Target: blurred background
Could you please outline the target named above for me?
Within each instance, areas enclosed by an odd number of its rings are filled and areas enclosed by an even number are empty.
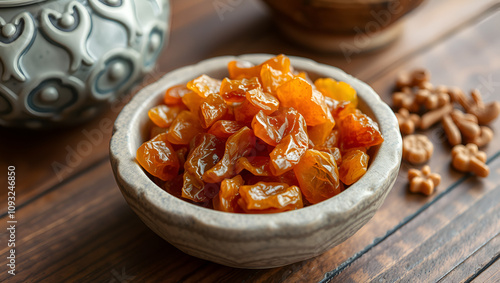
[[[395,280],[408,276],[438,280],[447,274],[457,275],[449,281],[456,282],[489,266],[498,267],[499,225],[498,193],[500,143],[494,141],[484,149],[490,158],[492,175],[483,182],[450,169],[448,144],[440,127],[431,128],[426,133],[435,144],[435,154],[429,165],[444,177],[439,192],[430,197],[408,194],[406,176],[409,167],[403,164],[399,178],[384,204],[371,221],[350,239],[317,258],[281,268],[266,270],[239,270],[221,266],[187,256],[164,241],[147,228],[128,207],[116,186],[109,164],[109,142],[112,132],[112,124],[122,108],[137,91],[158,79],[167,72],[215,56],[255,53],[283,54],[303,57],[338,67],[371,85],[384,101],[390,104],[395,79],[398,72],[424,66],[431,71],[431,83],[451,86],[456,85],[468,92],[472,88],[480,89],[486,102],[500,99],[500,33],[500,5],[497,0],[355,1],[170,0],[169,36],[157,60],[157,65],[127,92],[120,93],[103,112],[85,123],[65,128],[37,131],[0,127],[0,180],[6,180],[8,166],[16,166],[16,205],[18,221],[19,264],[23,269],[13,282],[40,281],[117,281],[124,274],[137,281],[159,281],[166,278],[173,281],[194,281],[224,279],[228,281],[319,281],[334,275],[341,281],[353,280],[358,281],[385,280],[382,275],[393,273]],[[0,243],[6,243],[6,192],[0,199]],[[491,126],[497,139],[500,124],[498,118]],[[363,3],[359,12],[353,12],[353,3]],[[0,276],[1,282],[11,278],[4,272]],[[329,25],[327,19],[345,24]],[[7,249],[1,245],[2,258]],[[0,40],[10,33],[6,29]]]

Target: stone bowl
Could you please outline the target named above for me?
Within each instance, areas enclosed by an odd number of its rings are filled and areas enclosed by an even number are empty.
[[[39,129],[60,127],[77,124],[96,116],[120,95],[127,91],[132,85],[153,69],[162,48],[168,37],[170,10],[169,0],[60,0],[56,1],[40,0],[2,0],[0,4],[0,126]]]
[[[168,73],[158,81],[143,89],[126,105],[116,120],[113,134],[110,145],[110,158],[115,178],[124,197],[130,206],[148,227],[171,244],[190,255],[232,267],[245,268],[268,268],[286,265],[311,258],[321,254],[346,240],[368,222],[381,205],[395,182],[401,161],[402,142],[396,117],[392,111],[368,85],[336,68],[298,57],[290,57],[292,65],[298,70],[309,72],[310,78],[328,77],[347,82],[357,90],[360,100],[359,107],[376,121],[379,125],[385,141],[375,149],[368,171],[360,180],[340,194],[320,203],[297,210],[274,214],[260,215],[250,215],[226,213],[196,206],[175,197],[164,191],[151,180],[136,161],[136,149],[148,139],[150,122],[146,111],[162,101],[165,90],[174,85],[183,84],[203,73],[219,79],[228,76],[227,63],[232,60],[243,60],[258,64],[268,59],[272,55],[254,54],[235,57],[227,56],[205,60],[195,65],[184,67]]]

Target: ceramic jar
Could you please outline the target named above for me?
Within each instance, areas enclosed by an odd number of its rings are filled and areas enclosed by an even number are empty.
[[[74,124],[90,119],[144,75],[152,70],[163,46],[167,39],[169,24],[170,9],[168,0],[5,0],[0,2],[0,125],[11,127],[48,128]]]

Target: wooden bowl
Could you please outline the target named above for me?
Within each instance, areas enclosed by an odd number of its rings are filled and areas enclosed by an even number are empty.
[[[271,55],[257,55],[228,56],[209,59],[195,65],[184,67],[169,73],[155,83],[147,87],[137,94],[130,103],[126,105],[115,122],[115,130],[111,140],[110,149],[111,163],[116,180],[126,201],[147,226],[174,246],[191,255],[225,265],[240,268],[268,268],[286,265],[314,257],[339,244],[351,236],[367,222],[381,205],[396,180],[401,160],[402,142],[396,118],[392,111],[369,86],[336,68],[298,57],[290,57],[292,65],[298,70],[307,71],[312,79],[320,77],[331,77],[348,83],[356,89],[360,100],[359,108],[378,122],[385,141],[376,148],[367,172],[361,179],[340,194],[320,203],[296,210],[281,213],[262,215],[251,215],[227,213],[200,207],[179,199],[164,191],[151,180],[136,161],[136,150],[148,137],[150,123],[147,113],[149,109],[162,101],[165,90],[174,85],[183,84],[203,73],[220,79],[227,76],[227,62],[234,60],[244,60],[257,64],[269,59]]]
[[[324,51],[345,52],[350,50],[365,51],[384,46],[396,39],[403,29],[400,19],[406,14],[420,5],[424,0],[311,0],[307,1],[299,0],[264,0],[269,6],[274,14],[276,22],[285,35],[300,44],[316,50]]]

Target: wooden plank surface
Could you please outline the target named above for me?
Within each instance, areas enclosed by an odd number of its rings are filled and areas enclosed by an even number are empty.
[[[500,282],[500,260],[497,259],[495,262],[493,262],[491,266],[490,266],[476,277],[474,278],[472,282]]]
[[[131,210],[127,205],[116,186],[109,163],[104,161],[90,171],[61,186],[57,190],[51,191],[17,212],[17,261],[18,273],[14,278],[17,282],[36,281],[42,280],[48,282],[74,282],[80,280],[91,282],[109,281],[114,278],[116,272],[121,275],[122,271],[139,281],[161,279],[176,281],[191,273],[206,262],[187,255],[170,245],[147,228]],[[11,277],[3,271],[0,275],[0,283]],[[0,231],[6,231],[5,216],[0,222]],[[2,245],[0,253],[4,259],[8,248]],[[1,233],[1,242],[5,244],[7,233]]]
[[[181,66],[194,63],[212,56],[247,53],[282,53],[306,57],[320,62],[337,66],[362,79],[366,79],[412,53],[422,49],[443,36],[452,32],[465,23],[481,14],[496,1],[488,0],[471,1],[467,0],[441,0],[427,1],[423,7],[407,17],[406,30],[402,38],[388,48],[354,57],[349,63],[342,54],[322,54],[301,48],[284,39],[274,27],[266,7],[259,0],[235,1],[236,5],[226,12],[219,14],[212,1],[191,0],[187,1],[173,0],[172,5],[172,26],[169,43],[163,51],[157,68],[145,78],[144,85],[161,77],[164,73]],[[123,99],[116,102],[106,113],[87,123],[75,127],[43,133],[0,128],[0,167],[16,166],[18,174],[24,178],[18,178],[17,190],[22,192],[17,200],[20,205],[57,186],[61,183],[107,157],[111,131],[108,125],[115,119],[124,103],[128,100],[128,93]],[[103,136],[101,141],[92,143],[90,151],[79,154],[77,149],[92,141],[88,134],[97,131]],[[438,11],[451,11],[460,17],[459,22],[454,17],[441,17]],[[1,170],[0,178],[5,178],[6,172]],[[5,203],[0,203],[1,211],[5,211]],[[140,87],[139,85],[130,92],[135,93]],[[431,20],[424,20],[430,14]],[[36,147],[31,145],[36,139]],[[440,29],[432,28],[439,25]],[[368,59],[371,63],[366,65]]]
[[[229,282],[254,282],[353,281],[420,278],[440,279],[445,282],[456,282],[470,279],[493,282],[499,278],[499,241],[498,212],[500,160],[500,143],[494,142],[486,147],[493,171],[489,178],[481,181],[459,173],[449,168],[449,146],[444,142],[441,126],[435,126],[425,133],[435,142],[435,153],[429,164],[444,177],[437,193],[430,197],[408,194],[405,178],[409,166],[404,162],[397,182],[381,208],[370,222],[344,243],[313,259],[280,268],[264,270],[244,270],[225,267],[188,256],[167,243],[150,231],[129,209],[116,186],[107,160],[110,131],[99,125],[114,120],[121,107],[121,103],[95,120],[77,127],[52,132],[43,138],[41,134],[0,129],[0,166],[16,165],[18,177],[18,274],[13,282],[40,281],[52,282],[71,281],[120,281],[126,279],[136,282],[218,281]],[[153,81],[166,71],[216,55],[259,52],[297,55],[338,66],[368,81],[385,101],[389,101],[394,77],[398,71],[424,66],[431,70],[433,83],[457,85],[465,89],[481,87],[487,101],[500,100],[500,38],[497,31],[500,22],[497,1],[428,1],[422,9],[408,16],[404,36],[387,48],[355,57],[348,63],[343,55],[318,54],[298,47],[283,39],[274,28],[264,6],[258,1],[243,1],[221,19],[211,1],[192,0],[182,1],[172,1],[173,14],[171,42],[165,50],[158,68],[146,80]],[[65,174],[58,177],[52,165],[56,162],[67,165],[68,150],[76,150],[83,141],[92,142],[89,134],[101,129],[102,139],[92,145],[92,150]],[[0,240],[3,244],[7,239],[5,214],[0,214]],[[500,132],[500,119],[491,125],[497,137]],[[7,246],[0,246],[0,257],[6,258]],[[0,282],[11,278],[4,271],[0,276]],[[6,200],[0,203],[1,213],[6,212]],[[0,177],[4,178],[6,171],[1,171]],[[448,12],[455,16],[444,16]]]
[[[500,259],[500,233],[497,233],[494,237],[476,250],[466,259],[458,264],[439,280],[442,282],[464,282],[475,279],[479,279],[478,276],[482,274],[485,271],[491,268],[495,268],[494,264]],[[497,281],[492,280],[489,282],[495,282],[500,281],[500,273],[497,273]]]
[[[86,174],[35,201],[20,211],[17,216],[19,220],[18,231],[18,274],[15,280],[45,280],[49,282],[83,280],[87,282],[108,281],[118,274],[124,273],[138,282],[163,280],[174,282],[182,279],[193,282],[222,280],[226,282],[249,281],[279,281],[284,278],[290,281],[311,280],[310,273],[301,274],[301,271],[314,271],[308,261],[281,268],[268,270],[240,270],[209,263],[186,255],[164,241],[148,229],[130,210],[121,196],[112,176],[109,164],[104,162]],[[474,251],[478,245],[495,231],[498,235],[500,219],[498,203],[500,188],[498,184],[487,181],[481,182],[474,178],[469,178],[453,189],[446,198],[442,198],[414,220],[358,260],[333,280],[342,282],[345,276],[354,274],[356,281],[367,279],[358,273],[351,273],[352,269],[360,266],[372,275],[379,274],[368,268],[388,268],[392,265],[379,261],[392,258],[392,263],[398,263],[394,270],[406,270],[407,266],[400,262],[405,254],[405,264],[422,262],[425,257],[418,253],[425,251],[436,251],[429,256],[437,255],[441,258],[444,254],[455,260],[448,267]],[[496,158],[491,165],[494,173],[500,173],[500,158]],[[494,237],[482,248],[494,248],[499,246]],[[0,229],[5,232],[6,222],[2,219]],[[455,257],[451,252],[463,252],[462,257]],[[0,281],[7,279],[9,275],[2,273]],[[490,255],[495,255],[494,250],[484,250]],[[2,256],[6,254],[6,247],[0,250]],[[4,243],[6,239],[4,233],[1,239]],[[447,241],[451,238],[459,242]],[[439,249],[443,242],[448,243]],[[390,274],[398,273],[391,270]]]
[[[436,282],[456,266],[466,261],[469,256],[486,243],[493,241],[490,247],[494,247],[495,239],[500,231],[500,184],[493,178],[482,180],[470,176],[466,181],[453,188],[445,197],[439,199],[410,222],[403,226],[390,237],[372,249],[334,278],[331,282],[364,282],[384,280],[391,282],[400,280],[407,281],[418,278],[423,282]],[[490,163],[492,174],[500,174],[500,158],[496,158]],[[497,256],[499,250],[491,252],[483,261],[488,262]]]

